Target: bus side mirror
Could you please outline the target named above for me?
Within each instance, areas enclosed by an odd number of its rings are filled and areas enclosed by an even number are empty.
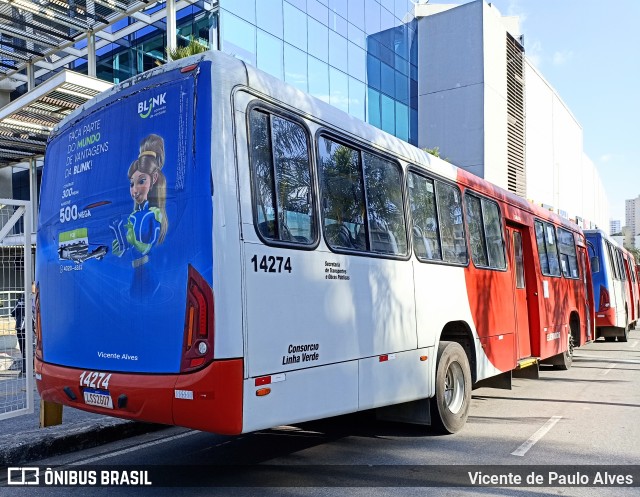
[[[599,258],[595,256],[591,258],[591,267],[592,273],[595,273],[600,271],[600,267]]]

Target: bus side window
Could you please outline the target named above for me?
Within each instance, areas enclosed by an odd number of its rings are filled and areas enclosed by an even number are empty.
[[[249,123],[250,133],[250,152],[254,193],[254,207],[257,229],[263,238],[270,241],[307,245],[313,244],[316,238],[315,215],[314,213],[308,135],[301,125],[282,117],[253,108],[250,113]]]
[[[592,273],[597,273],[600,271],[600,267],[601,263],[599,258],[595,251],[595,247],[588,240],[587,246],[591,267]]]
[[[502,223],[499,209],[497,203],[471,194],[465,194],[465,199],[467,211],[467,220],[472,256],[475,266],[497,269],[506,269],[506,261],[502,231]]]
[[[470,195],[466,195],[466,202],[467,224],[469,232],[469,237],[472,260],[476,266],[488,267],[488,260],[486,250],[486,244],[482,219],[481,203],[479,198]]]
[[[555,230],[554,226],[548,223],[535,220],[535,225],[536,237],[542,274],[550,276],[561,276],[561,272],[560,259],[558,251]]]
[[[543,223],[539,221],[535,221],[535,228],[539,259],[540,263],[541,269],[542,274],[547,275],[550,273],[549,266],[549,262],[546,251],[546,246],[544,236],[544,228]]]
[[[371,251],[396,255],[407,255],[407,245],[406,228],[404,216],[402,188],[402,172],[397,164],[365,152],[362,153],[367,204],[367,210],[371,242]]]
[[[573,233],[562,228],[557,229],[558,244],[561,260],[561,266],[564,277],[574,278],[579,278],[575,241]]]
[[[560,276],[561,272],[556,237],[554,226],[545,222],[545,240],[549,265],[550,275],[556,276]]]
[[[606,245],[608,254],[612,273],[612,279],[620,279],[619,270],[617,262],[617,258],[615,256],[615,250],[611,244],[607,240]]]
[[[412,230],[414,250],[417,258],[421,260],[442,260],[439,224],[435,198],[434,182],[417,174],[410,172],[407,177],[410,205],[412,215],[413,225]]]
[[[454,186],[440,181],[436,181],[436,193],[439,218],[443,257],[443,261],[460,264],[466,264],[468,261],[468,256],[463,222],[461,193],[458,188]]]
[[[402,256],[407,254],[408,248],[402,189],[402,171],[396,163],[321,136],[318,140],[318,168],[322,192],[324,228],[326,241],[333,248],[338,248]]]
[[[319,137],[318,142],[318,172],[320,180],[323,201],[322,205],[325,237],[329,247],[364,251],[368,250],[365,220],[365,207],[364,190],[362,174],[359,164],[359,152],[349,146],[335,142],[325,137]]]
[[[616,251],[618,259],[620,270],[621,279],[622,281],[626,281],[626,273],[624,259],[622,252],[618,248]]]

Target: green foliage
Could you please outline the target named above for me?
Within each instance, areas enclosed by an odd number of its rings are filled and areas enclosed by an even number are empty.
[[[637,264],[640,260],[640,249],[636,248],[628,248],[629,252],[631,252]]]
[[[436,157],[440,158],[440,154],[439,147],[435,146],[437,147],[429,148],[424,148],[423,150],[428,153],[435,156]]]
[[[429,148],[423,148],[423,152],[424,151],[428,153],[445,161],[450,162],[449,158],[440,156],[440,152],[439,147],[435,146],[437,147]]]
[[[187,46],[179,46],[171,50],[167,49],[167,55],[170,60],[176,60],[184,58],[204,52],[208,50],[208,47],[197,41],[192,37],[191,37]]]

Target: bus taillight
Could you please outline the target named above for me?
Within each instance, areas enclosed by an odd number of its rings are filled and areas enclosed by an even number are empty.
[[[209,363],[213,359],[214,327],[214,299],[212,289],[200,274],[190,264],[188,273],[187,290],[187,296],[183,345],[181,364],[181,372],[188,372]]]
[[[41,318],[40,307],[40,302],[39,285],[36,285],[35,291],[34,302],[34,312],[33,321],[35,325],[33,331],[35,335],[35,349],[34,354],[39,360],[43,360],[42,347]]]
[[[610,307],[610,298],[608,290],[603,286],[601,284],[600,289],[600,293],[599,312],[603,312],[609,309]]]

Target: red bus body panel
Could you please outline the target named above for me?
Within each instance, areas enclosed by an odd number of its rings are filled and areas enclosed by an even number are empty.
[[[462,170],[458,170],[458,183],[464,193],[466,187],[497,201],[506,225],[503,229],[510,227],[522,233],[527,299],[528,329],[518,330],[516,324],[516,303],[511,300],[513,293],[514,268],[508,263],[506,271],[476,268],[471,260],[465,274],[469,303],[479,339],[484,352],[495,367],[503,371],[513,370],[518,360],[533,357],[543,360],[565,352],[568,347],[568,339],[570,316],[577,313],[580,321],[580,339],[574,346],[579,346],[594,338],[587,336],[587,320],[590,319],[593,327],[593,315],[585,316],[586,303],[593,297],[588,294],[584,282],[583,269],[580,265],[579,279],[542,275],[536,247],[535,219],[550,222],[574,233],[577,251],[586,246],[580,230],[569,222],[550,212],[532,205],[525,200],[508,194],[504,190]],[[507,252],[513,249],[506,230],[503,235],[505,239]],[[588,257],[585,263],[589,285],[591,280]]]
[[[43,400],[101,414],[128,419],[171,425],[175,425],[222,434],[238,434],[242,432],[243,359],[219,360],[194,373],[170,375],[152,375],[121,373],[112,373],[108,386],[108,390],[114,405],[113,409],[84,404],[83,388],[79,383],[81,370],[49,364],[36,359],[37,386]],[[191,392],[192,398],[177,398],[177,391]],[[125,407],[118,407],[118,398],[125,394],[127,401]],[[74,401],[64,392],[68,388],[76,396]]]

